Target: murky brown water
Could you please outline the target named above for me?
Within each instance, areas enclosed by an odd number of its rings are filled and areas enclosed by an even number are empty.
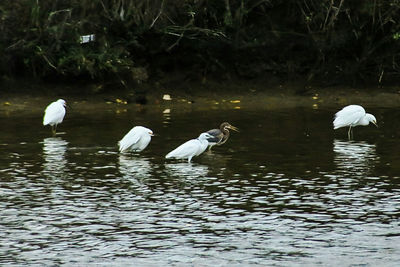
[[[63,265],[164,266],[168,265],[187,266],[304,266],[396,266],[400,261],[400,155],[399,150],[400,110],[377,107],[367,109],[377,117],[380,127],[355,127],[354,141],[347,141],[347,130],[332,131],[331,121],[335,110],[331,108],[299,107],[279,109],[245,108],[232,107],[207,111],[194,108],[163,108],[127,106],[117,107],[111,106],[97,111],[81,111],[78,106],[69,112],[56,137],[50,137],[50,129],[41,126],[42,113],[37,111],[21,114],[14,112],[0,114],[0,241],[0,263],[14,265]],[[233,133],[226,144],[193,159],[192,165],[182,161],[164,160],[166,153],[185,141],[198,136],[200,132],[216,127],[224,120],[240,128],[241,133]],[[142,154],[118,154],[116,143],[133,125],[145,125],[158,134]]]

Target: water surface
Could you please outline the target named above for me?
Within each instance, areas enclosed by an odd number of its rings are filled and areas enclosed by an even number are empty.
[[[355,128],[353,141],[347,140],[347,129],[333,131],[331,125],[334,109],[302,106],[278,109],[246,108],[235,105],[229,108],[196,109],[194,104],[185,108],[169,107],[110,106],[101,110],[82,110],[75,108],[68,113],[56,136],[52,138],[50,129],[41,125],[42,113],[38,111],[22,113],[0,113],[0,157],[0,261],[3,265],[72,266],[80,265],[151,266],[261,266],[396,266],[400,261],[400,197],[399,110],[376,106],[368,110],[377,117],[380,128],[368,127]],[[164,159],[165,155],[180,144],[219,124],[225,120],[240,128],[240,133],[233,132],[227,143],[193,159],[192,163]],[[147,126],[157,134],[146,150],[139,154],[118,154],[116,143],[135,125]]]

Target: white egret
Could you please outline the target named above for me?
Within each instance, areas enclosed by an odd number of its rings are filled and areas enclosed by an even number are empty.
[[[197,156],[204,152],[207,148],[208,144],[208,139],[212,139],[215,138],[211,135],[207,133],[201,133],[197,139],[192,139],[186,142],[167,154],[165,158],[170,158],[183,159],[187,158],[189,163],[191,162],[192,157]]]
[[[120,152],[131,151],[139,152],[143,150],[147,147],[151,140],[151,136],[154,136],[153,131],[145,127],[141,126],[135,126],[118,142],[119,146],[119,150]]]
[[[225,143],[228,139],[230,135],[229,129],[233,130],[238,132],[239,131],[236,127],[231,125],[227,122],[223,122],[220,126],[220,128],[218,129],[212,129],[206,132],[216,138],[207,141],[209,141],[209,151],[215,145],[221,145]]]
[[[359,105],[350,105],[345,107],[341,110],[336,113],[333,123],[334,129],[337,129],[343,127],[349,127],[348,138],[350,139],[352,135],[352,128],[356,126],[367,126],[371,121],[377,127],[377,122],[375,116],[371,114],[365,112],[364,108]]]
[[[53,135],[55,135],[57,126],[59,124],[62,122],[66,113],[66,108],[65,110],[66,105],[66,101],[62,99],[58,99],[57,101],[53,102],[46,107],[45,112],[43,119],[43,124],[44,126],[49,125],[52,127],[52,131]]]

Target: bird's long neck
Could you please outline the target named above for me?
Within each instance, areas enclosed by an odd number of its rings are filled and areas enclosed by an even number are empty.
[[[197,139],[201,144],[202,145],[207,144],[208,146],[208,140],[206,139],[201,138],[197,138]]]
[[[359,124],[364,126],[369,125],[370,121],[369,118],[368,114],[369,116],[368,112],[359,122]]]
[[[209,143],[207,139],[198,139],[200,143],[201,148],[200,149],[199,151],[202,151],[199,153],[201,153],[207,148]]]
[[[224,144],[228,139],[230,135],[230,133],[228,129],[226,128],[222,128],[221,130],[223,134],[223,136],[220,142],[218,143],[220,144]]]

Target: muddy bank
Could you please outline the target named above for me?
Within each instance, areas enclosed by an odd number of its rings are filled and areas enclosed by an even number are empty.
[[[170,85],[166,86],[156,83],[142,85],[134,90],[98,90],[98,85],[72,85],[26,84],[0,91],[0,111],[4,114],[17,113],[41,113],[48,103],[60,98],[67,100],[74,112],[115,111],[128,108],[147,109],[152,111],[161,112],[169,108],[184,112],[189,110],[226,109],[275,109],[295,107],[328,108],[335,108],[350,104],[360,104],[368,107],[395,107],[400,105],[400,89],[394,87],[376,88],[325,87],[311,86],[305,87],[298,84],[286,84],[270,86],[266,86],[259,82],[233,82],[181,83],[176,86]],[[33,85],[36,89],[32,90]]]

